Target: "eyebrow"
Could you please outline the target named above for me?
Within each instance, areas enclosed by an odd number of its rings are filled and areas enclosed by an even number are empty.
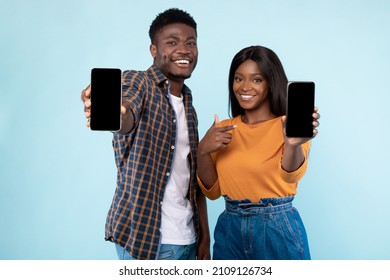
[[[249,73],[249,75],[254,76],[259,76],[264,77],[264,75],[260,72],[257,72],[253,73]],[[236,70],[235,75],[240,75],[242,76],[245,75],[240,72],[237,72]]]
[[[175,34],[171,34],[169,35],[164,39],[173,39],[171,38],[179,40],[180,38],[181,37]],[[188,36],[190,37],[185,38],[186,41],[191,40],[197,40],[197,37],[193,36]]]

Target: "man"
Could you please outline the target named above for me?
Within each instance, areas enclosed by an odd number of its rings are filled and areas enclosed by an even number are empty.
[[[197,118],[190,90],[183,82],[191,76],[196,65],[198,56],[196,22],[187,12],[177,9],[170,9],[158,14],[148,30],[151,41],[150,51],[153,58],[153,64],[147,71],[124,71],[122,79],[123,83],[122,124],[121,130],[113,135],[113,144],[118,172],[116,189],[106,222],[106,240],[115,242],[119,259],[210,259],[209,247],[210,241],[205,198],[199,189],[196,180],[196,153],[198,141]],[[86,118],[90,118],[90,86],[82,91],[82,98],[85,103]]]

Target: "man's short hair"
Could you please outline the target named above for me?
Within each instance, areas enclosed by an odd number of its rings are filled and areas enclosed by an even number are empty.
[[[175,8],[171,8],[157,15],[153,22],[151,23],[149,31],[149,36],[151,40],[151,43],[154,44],[156,39],[156,35],[161,29],[167,25],[172,24],[180,23],[185,24],[191,27],[197,32],[197,25],[195,21],[192,16],[188,13],[182,10]]]

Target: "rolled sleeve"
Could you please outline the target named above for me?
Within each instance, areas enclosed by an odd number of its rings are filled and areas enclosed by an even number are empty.
[[[304,154],[304,161],[299,168],[291,172],[285,171],[282,167],[282,159],[280,159],[278,167],[278,170],[281,177],[285,182],[290,183],[298,183],[299,180],[304,176],[307,169],[308,163],[308,157],[310,145],[310,142],[307,142],[301,146]]]
[[[220,197],[221,195],[221,194],[220,188],[219,183],[218,179],[210,189],[207,189],[203,184],[199,177],[197,175],[197,180],[200,187],[204,195],[208,198],[212,200],[214,200]]]

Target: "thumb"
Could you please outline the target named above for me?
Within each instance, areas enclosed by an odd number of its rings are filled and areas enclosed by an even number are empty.
[[[286,116],[284,116],[286,115],[282,116],[281,120],[282,122],[282,127],[285,128],[286,124]]]
[[[287,118],[285,114],[284,117],[283,115],[281,119],[282,125],[282,127],[283,135],[286,136],[286,122]]]
[[[125,115],[127,111],[126,107],[122,105],[121,106],[121,110],[120,111],[122,115]]]
[[[217,126],[218,122],[219,124],[219,119],[217,114],[215,114],[214,117],[214,121],[213,126]]]

